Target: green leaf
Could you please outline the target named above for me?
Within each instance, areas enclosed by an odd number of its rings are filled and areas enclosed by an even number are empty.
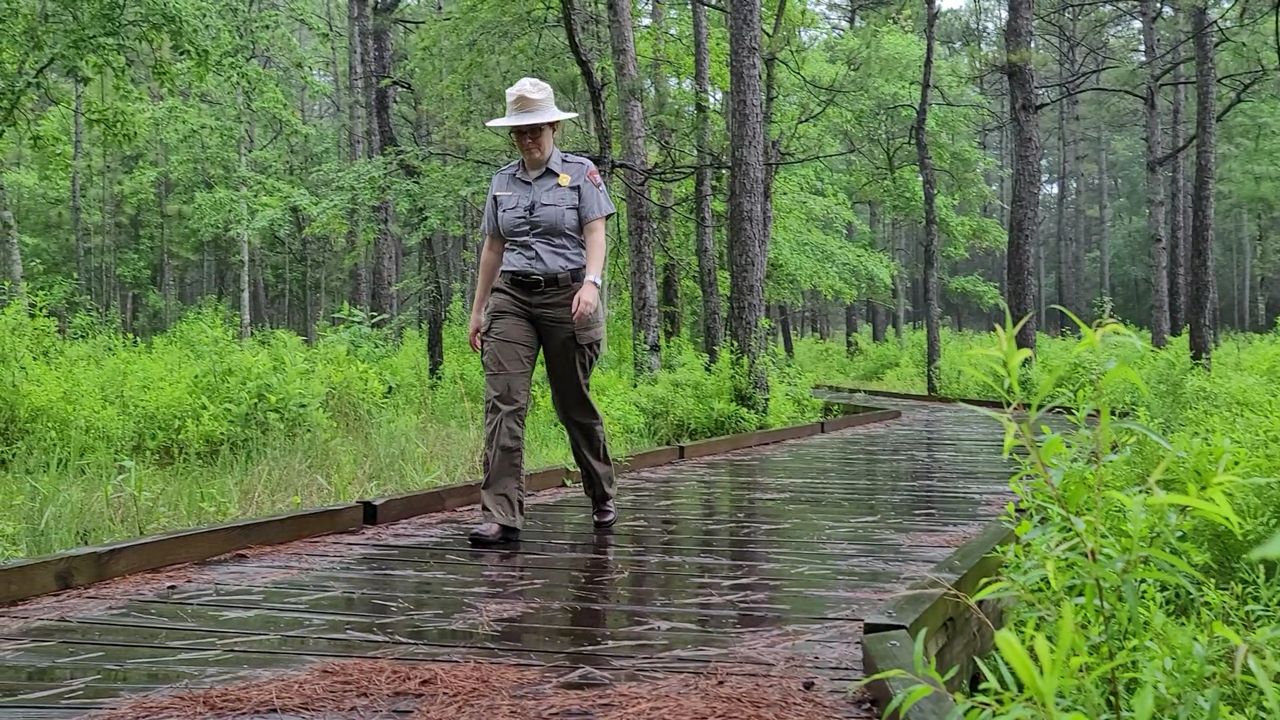
[[[1248,556],[1250,560],[1280,560],[1280,533],[1277,533],[1274,537],[1253,551]]]

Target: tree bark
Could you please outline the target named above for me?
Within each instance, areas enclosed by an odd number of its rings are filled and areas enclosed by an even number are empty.
[[[248,160],[250,131],[246,119],[241,129],[238,145],[238,165],[239,173],[238,192],[240,213],[238,232],[240,259],[240,339],[246,339],[251,335],[252,321],[250,290],[250,254],[247,189]],[[246,114],[242,97],[238,104],[243,118]]]
[[[634,360],[635,375],[642,377],[656,373],[660,368],[659,310],[654,245],[650,224],[645,119],[642,101],[643,92],[642,83],[637,70],[630,0],[609,0],[610,32],[622,119],[625,191],[630,255]]]
[[[360,34],[364,26],[365,0],[348,0],[348,47],[347,150],[349,163],[354,166],[365,156],[366,134],[364,127],[365,79],[364,41]],[[350,264],[348,301],[353,308],[367,309],[369,305],[368,279],[364,260],[360,203],[353,198],[348,214],[348,224],[346,236],[346,250]]]
[[[718,266],[715,242],[712,202],[713,195],[710,140],[711,130],[709,115],[709,43],[705,5],[697,1],[691,2],[695,58],[695,137],[698,167],[695,176],[696,213],[696,250],[699,268],[699,282],[702,297],[704,346],[709,362],[713,364],[717,361],[720,342],[723,334],[718,279]]]
[[[669,341],[680,336],[682,332],[682,311],[680,293],[679,265],[672,249],[672,208],[675,202],[673,189],[669,183],[661,183],[658,188],[658,203],[654,233],[654,246],[663,250],[664,260],[662,267],[661,308],[663,336]],[[669,152],[673,145],[673,134],[668,117],[668,81],[664,68],[666,60],[667,6],[665,0],[651,0],[651,23],[653,42],[650,70],[653,88],[653,112],[651,118],[656,142],[660,152]]]
[[[1005,34],[1006,66],[1010,91],[1010,105],[1013,124],[1013,176],[1010,208],[1009,241],[1007,260],[1008,305],[1015,323],[1025,319],[1017,334],[1017,343],[1021,348],[1035,349],[1036,325],[1034,314],[1036,293],[1033,253],[1037,235],[1041,152],[1036,107],[1032,44],[1034,36],[1034,0],[1009,0]]]
[[[18,231],[15,216],[9,204],[3,175],[4,165],[0,161],[0,244],[4,248],[7,259],[7,278],[10,284],[9,295],[20,302],[25,299],[23,261],[18,236]]]
[[[266,269],[261,246],[259,245],[251,248],[251,275],[253,298],[252,307],[256,310],[253,314],[257,320],[255,324],[260,328],[268,328],[272,326],[270,309],[270,305],[267,296],[265,280]]]
[[[442,231],[438,230],[430,234],[424,234],[419,251],[422,303],[428,307],[427,342],[429,377],[434,380],[441,378],[444,362],[444,349],[443,332],[445,321],[445,304],[441,282],[439,264],[439,249],[443,245],[445,237]]]
[[[925,53],[921,85],[921,94],[916,117],[916,147],[923,192],[924,240],[924,305],[927,342],[926,355],[927,394],[939,395],[940,363],[939,249],[938,224],[936,208],[936,177],[928,141],[927,129],[938,10],[936,0],[924,0],[926,14],[925,25]]]
[[[1110,179],[1108,161],[1108,147],[1105,128],[1100,128],[1099,135],[1100,146],[1099,153],[1100,172],[1099,185],[1099,212],[1100,224],[1099,233],[1100,279],[1100,295],[1103,299],[1104,305],[1109,308],[1113,295],[1111,275],[1111,257],[1110,228],[1112,220],[1110,198]]]
[[[790,309],[784,304],[779,304],[776,308],[776,312],[778,316],[784,350],[785,353],[788,358],[794,358],[794,346],[793,333],[790,315]]]
[[[164,166],[156,183],[157,204],[159,212],[158,226],[161,254],[160,272],[161,292],[163,307],[163,324],[166,329],[172,326],[174,319],[174,310],[177,303],[177,281],[173,253],[170,247],[170,239],[168,231],[168,201],[171,189],[171,183],[163,143],[161,149],[161,161]]]
[[[595,160],[599,172],[606,178],[610,177],[612,170],[612,147],[611,126],[605,100],[604,83],[596,69],[596,60],[590,51],[583,45],[579,28],[575,0],[561,0],[561,18],[565,28],[566,38],[587,90],[590,101],[592,121],[597,142],[598,156]],[[695,8],[700,7],[699,3],[694,3]]]
[[[1207,5],[1197,3],[1192,10],[1194,42],[1196,61],[1197,131],[1195,176],[1192,205],[1192,231],[1190,261],[1190,347],[1193,360],[1210,368],[1214,337],[1214,301],[1215,297],[1214,264],[1214,204],[1216,129],[1216,78],[1214,34],[1210,27]]]
[[[858,332],[858,306],[856,302],[849,302],[845,306],[846,354],[851,357],[859,353]]]
[[[1170,329],[1168,248],[1164,230],[1164,192],[1160,162],[1162,150],[1159,108],[1161,69],[1156,26],[1162,7],[1160,0],[1142,0],[1141,6],[1144,58],[1148,66],[1145,91],[1144,108],[1146,143],[1146,181],[1148,228],[1151,245],[1152,259],[1151,277],[1152,283],[1152,345],[1158,348],[1166,347]]]
[[[907,299],[910,283],[908,277],[909,256],[907,248],[906,229],[899,223],[891,220],[890,229],[894,245],[894,258],[897,264],[897,271],[895,277],[895,306],[894,325],[895,337],[901,341],[905,331],[907,307]]]
[[[368,112],[373,121],[370,125],[370,157],[394,155],[398,148],[391,119],[395,85],[385,81],[392,78],[390,30],[393,22],[391,15],[399,4],[398,0],[370,0],[371,10],[361,31],[362,36],[368,28],[368,50],[365,95],[368,102]],[[384,188],[375,209],[377,231],[375,239],[370,309],[376,318],[381,317],[377,324],[387,323],[398,315],[398,305],[395,287],[398,282],[397,263],[399,241],[393,232],[394,207],[389,192]]]
[[[763,416],[768,407],[768,379],[763,362],[767,339],[761,322],[764,314],[764,281],[768,244],[764,229],[765,146],[763,100],[761,82],[761,22],[759,1],[737,0],[729,5],[731,120],[731,174],[729,208],[729,247],[731,283],[729,329],[737,350],[748,362],[749,385],[739,389],[739,402]]]
[[[73,138],[71,173],[71,216],[77,290],[83,295],[87,292],[89,275],[89,270],[86,264],[86,244],[82,210],[82,170],[83,148],[83,82],[77,77],[74,81]]]
[[[1254,319],[1258,330],[1266,333],[1268,320],[1267,313],[1267,287],[1263,270],[1265,261],[1264,254],[1265,233],[1262,214],[1259,212],[1256,219],[1257,236],[1253,255],[1255,259],[1253,266],[1254,272],[1250,280],[1251,284],[1254,289],[1253,294],[1255,301]]]
[[[1170,198],[1169,209],[1169,289],[1170,330],[1173,335],[1180,335],[1186,326],[1187,282],[1186,266],[1187,256],[1187,243],[1184,205],[1186,196],[1185,157],[1181,152],[1171,160],[1169,194]],[[1170,148],[1180,148],[1184,139],[1183,114],[1185,99],[1185,87],[1181,84],[1184,79],[1181,50],[1175,50],[1170,61],[1174,64],[1172,79],[1174,83],[1170,124]]]

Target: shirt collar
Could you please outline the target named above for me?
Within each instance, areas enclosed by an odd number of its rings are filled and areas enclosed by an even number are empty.
[[[563,173],[562,154],[558,147],[553,146],[551,154],[545,167],[540,175],[549,170],[559,175]],[[531,177],[524,164],[523,159],[520,159],[517,170],[519,175],[523,178],[531,182],[537,178]]]

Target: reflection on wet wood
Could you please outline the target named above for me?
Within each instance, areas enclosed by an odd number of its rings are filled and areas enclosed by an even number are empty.
[[[558,677],[588,667],[620,679],[703,672],[712,666],[737,675],[775,677],[800,672],[844,688],[864,674],[859,644],[864,616],[927,572],[992,519],[1008,499],[1009,466],[1000,456],[1000,428],[989,419],[960,406],[878,399],[876,404],[903,412],[896,420],[654,467],[638,462],[620,478],[620,522],[605,534],[592,531],[587,500],[576,487],[534,496],[522,544],[484,551],[467,545],[464,534],[478,518],[473,507],[414,518],[359,533],[313,540],[202,565],[189,579],[130,598],[107,585],[86,590],[81,602],[29,603],[0,611],[0,720],[62,718],[84,709],[110,706],[121,697],[169,687],[208,687],[296,668],[328,658],[379,658],[455,662],[480,658],[545,669]],[[850,701],[843,717],[873,717],[867,706]]]

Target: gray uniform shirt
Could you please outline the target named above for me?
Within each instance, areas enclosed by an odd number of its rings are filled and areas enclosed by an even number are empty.
[[[595,166],[590,160],[554,149],[542,173],[536,178],[528,177],[520,161],[513,162],[498,171],[492,179],[480,230],[483,237],[494,235],[504,240],[505,245],[501,270],[541,274],[565,271],[585,267],[585,243],[582,228],[591,221],[614,214],[616,209]]]

